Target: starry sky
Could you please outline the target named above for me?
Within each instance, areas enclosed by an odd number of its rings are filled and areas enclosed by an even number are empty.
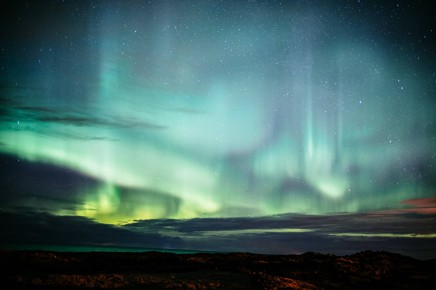
[[[427,1],[8,1],[2,5],[0,34],[0,186],[1,244],[33,243],[115,245],[145,247],[285,253],[312,251],[343,253],[364,249],[390,249],[416,256],[436,255],[434,244],[436,237],[436,104],[435,11]]]

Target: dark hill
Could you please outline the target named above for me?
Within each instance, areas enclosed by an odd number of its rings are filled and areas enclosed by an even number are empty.
[[[215,254],[178,254],[154,252],[138,253],[112,253],[102,252],[80,253],[29,251],[1,251],[0,256],[2,272],[0,277],[3,289],[385,289],[432,289],[436,283],[436,260],[423,261],[400,255],[387,252],[375,252],[367,251],[347,256],[339,256],[310,253],[299,255],[267,255],[243,253]]]

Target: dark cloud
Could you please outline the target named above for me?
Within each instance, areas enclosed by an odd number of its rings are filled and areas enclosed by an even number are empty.
[[[103,121],[96,118],[85,117],[81,116],[66,115],[62,116],[41,116],[37,118],[39,121],[48,122],[61,123],[80,126],[97,125],[103,125],[104,123]]]
[[[22,211],[18,212],[10,211],[0,211],[0,219],[7,222],[0,223],[0,244],[4,245],[15,244],[58,245],[56,246],[66,245],[81,246],[92,245],[110,245],[114,246],[150,248],[170,248],[183,245],[182,241],[176,237],[165,237],[155,233],[144,234],[114,226],[98,223],[86,218],[73,216],[56,216],[49,214],[30,211]]]
[[[70,169],[40,162],[32,162],[13,155],[0,154],[0,172],[3,177],[0,182],[2,187],[7,190],[10,190],[10,193],[15,192],[15,194],[26,192],[30,189],[42,188],[46,191],[54,190],[56,195],[58,186],[62,186],[63,193],[74,190],[78,185],[95,185],[98,181],[90,177],[77,172]],[[0,196],[8,194],[3,190]],[[15,190],[14,191],[15,186],[21,186]]]
[[[2,188],[0,196],[0,202],[3,207],[17,207],[24,206],[47,211],[63,209],[71,209],[80,204],[76,194],[81,188],[97,186],[100,182],[97,180],[69,169],[44,163],[34,162],[30,162],[15,156],[0,154],[0,174],[2,177],[0,180],[0,188]]]
[[[38,121],[43,122],[77,126],[90,126],[118,128],[124,128],[129,129],[134,128],[159,130],[167,128],[165,126],[158,124],[136,120],[132,118],[121,118],[113,116],[104,116],[106,117],[97,116],[97,118],[93,112],[73,112],[65,111],[58,107],[36,106],[27,106],[0,96],[0,110],[1,116],[0,120],[8,122],[16,122],[17,119],[22,121]]]
[[[289,214],[273,216],[259,217],[223,218],[202,218],[186,220],[175,220],[171,219],[155,220],[144,220],[129,224],[127,227],[154,231],[165,229],[169,229],[184,233],[229,231],[235,231],[251,229],[259,230],[304,229],[323,234],[340,233],[378,233],[407,234],[413,229],[414,233],[427,234],[432,233],[436,233],[436,226],[431,221],[436,217],[433,215],[429,215],[418,217],[405,213],[399,213],[387,211],[385,212],[362,213],[352,214],[318,215],[307,215]],[[382,213],[384,215],[384,219],[379,218]]]
[[[80,134],[68,133],[64,131],[54,131],[48,134],[51,136],[56,136],[62,138],[74,139],[78,140],[87,141],[119,141],[119,139],[116,139],[104,136],[89,136],[84,134]]]
[[[143,122],[131,119],[131,120],[109,117],[106,118],[90,117],[86,114],[75,114],[67,113],[61,114],[55,113],[57,114],[35,116],[38,121],[54,123],[61,123],[66,125],[85,126],[105,126],[115,128],[132,128],[155,129],[165,129],[166,127],[161,125],[145,122]]]
[[[226,218],[206,218],[186,220],[175,220],[171,219],[157,220],[142,220],[123,227],[136,232],[151,233],[158,232],[165,235],[180,236],[190,248],[202,250],[235,251],[253,252],[275,254],[301,253],[310,251],[339,254],[348,254],[367,249],[376,250],[383,249],[421,258],[435,257],[436,253],[432,245],[436,238],[423,238],[410,236],[411,234],[420,235],[434,235],[436,231],[436,226],[433,221],[436,215],[416,215],[408,213],[387,212],[380,212],[356,214],[320,215],[302,215],[290,214],[264,217]]]

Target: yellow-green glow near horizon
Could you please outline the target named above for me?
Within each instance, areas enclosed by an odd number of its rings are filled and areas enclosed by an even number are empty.
[[[310,229],[292,228],[277,228],[273,229],[250,229],[238,230],[216,231],[210,231],[200,232],[208,236],[214,236],[214,235],[218,236],[223,235],[223,236],[234,235],[253,234],[257,234],[278,233],[303,233],[312,232],[314,231]]]
[[[24,65],[2,71],[0,105],[0,152],[36,163],[44,163],[71,170],[97,180],[96,186],[77,186],[77,192],[68,193],[77,198],[76,208],[60,208],[51,213],[84,216],[104,223],[123,224],[139,219],[256,216],[289,213],[321,214],[340,212],[356,212],[404,207],[400,202],[406,199],[434,196],[435,141],[434,84],[425,65],[398,54],[393,58],[390,44],[377,42],[379,35],[367,27],[345,27],[333,18],[318,18],[318,13],[330,15],[328,5],[318,10],[304,4],[286,7],[284,15],[275,5],[252,4],[251,14],[238,16],[231,13],[210,17],[214,9],[198,2],[197,8],[154,2],[145,8],[140,5],[111,4],[103,2],[96,8],[89,8],[86,28],[70,29],[60,39],[41,34],[41,44],[29,43],[27,50],[34,51],[37,57],[23,60]]]

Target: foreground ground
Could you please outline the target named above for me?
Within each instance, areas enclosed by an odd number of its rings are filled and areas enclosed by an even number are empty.
[[[28,251],[0,251],[0,260],[2,271],[0,284],[8,287],[2,289],[432,289],[436,283],[436,260],[422,261],[392,253],[367,251],[348,256],[338,256],[309,253],[301,255],[262,255],[242,253],[220,254],[178,254],[151,252],[143,253],[79,253]]]

